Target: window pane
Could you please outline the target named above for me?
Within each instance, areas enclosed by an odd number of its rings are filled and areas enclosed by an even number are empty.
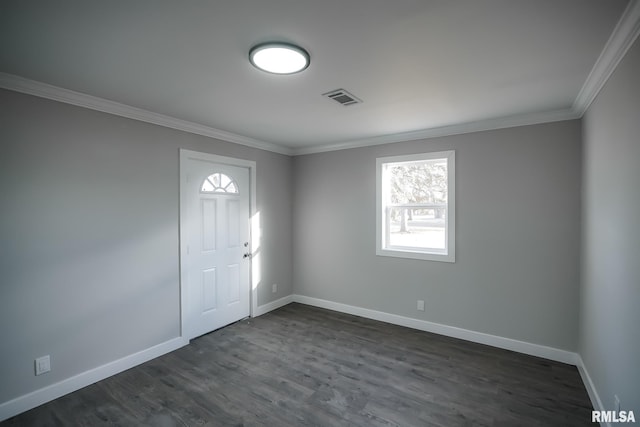
[[[414,203],[446,203],[447,199],[447,166],[446,159],[438,159],[413,162],[394,163],[388,164],[390,191],[390,198],[389,203],[399,204]]]
[[[234,180],[230,177],[224,174],[220,173],[215,173],[206,178],[203,183],[201,187],[201,192],[211,193],[209,192],[218,193],[225,193],[236,194],[238,193],[238,189],[237,185]]]
[[[455,150],[446,151],[404,155],[389,157],[376,158],[376,203],[377,207],[376,220],[376,255],[436,261],[455,262]]]
[[[389,193],[386,202],[389,219],[389,240],[386,246],[423,249],[445,249],[445,214],[447,202],[447,166],[446,159],[432,159],[388,164],[387,171]]]
[[[389,208],[390,230],[388,245],[392,247],[398,247],[422,249],[445,249],[445,209],[414,209],[398,207]]]
[[[220,176],[220,186],[224,188],[226,188],[229,184],[231,181],[229,177],[223,174],[219,174]]]
[[[201,190],[203,192],[210,192],[214,191],[214,187],[212,183],[207,179],[204,180]]]

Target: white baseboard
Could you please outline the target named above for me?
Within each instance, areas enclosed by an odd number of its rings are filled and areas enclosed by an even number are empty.
[[[160,344],[87,371],[56,383],[0,404],[0,422],[26,411],[104,379],[175,350],[188,344],[188,339],[178,337]]]
[[[257,307],[252,314],[252,317],[257,317],[262,315],[293,302],[293,295],[289,295],[279,299]]]
[[[593,407],[597,411],[605,411],[606,409],[602,403],[596,388],[590,376],[582,358],[578,353],[577,357],[577,361],[576,365],[586,389]],[[606,422],[601,422],[601,426],[611,427],[611,424]]]
[[[188,344],[190,342],[186,338],[178,337],[150,348],[82,373],[67,379],[0,404],[0,422],[7,419],[77,390],[114,375],[150,360],[168,353]],[[257,317],[288,304],[294,301],[290,295],[257,307],[252,316]]]
[[[417,319],[387,313],[301,295],[293,295],[292,301],[354,315],[420,330],[492,346],[573,365],[577,365],[578,355],[573,352],[498,336],[488,334]]]
[[[582,359],[578,354],[572,352],[455,327],[397,315],[301,295],[290,295],[257,307],[252,316],[257,317],[293,302],[314,306],[420,330],[514,351],[577,366],[595,410],[605,410]],[[4,420],[77,390],[187,345],[189,341],[181,336],[128,356],[11,400],[0,404],[0,421]]]

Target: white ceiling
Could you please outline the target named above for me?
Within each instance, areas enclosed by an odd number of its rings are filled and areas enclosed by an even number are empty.
[[[237,138],[274,144],[296,153],[380,138],[403,139],[397,135],[512,117],[569,112],[627,6],[628,0],[286,0],[170,1],[144,0],[91,1],[3,0],[0,4],[0,72],[102,98],[233,134]],[[286,76],[271,75],[254,69],[248,61],[248,50],[257,43],[276,40],[296,43],[310,52],[311,66],[301,74]],[[345,107],[320,95],[337,88],[344,88],[363,100],[362,104]]]

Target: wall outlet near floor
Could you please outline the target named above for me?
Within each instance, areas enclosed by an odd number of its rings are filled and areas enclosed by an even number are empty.
[[[274,283],[273,285],[272,283],[272,293],[276,293],[277,291],[278,285]]]
[[[50,371],[51,370],[50,357],[49,355],[46,355],[35,359],[35,374],[36,376],[41,375]]]
[[[620,409],[621,405],[620,406],[620,401],[617,395],[614,395],[614,410],[616,413],[620,413]]]
[[[425,304],[424,300],[418,300],[417,303],[417,310],[421,311],[425,311]]]

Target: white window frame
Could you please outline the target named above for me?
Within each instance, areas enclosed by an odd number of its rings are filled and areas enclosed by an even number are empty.
[[[385,256],[423,260],[449,262],[455,262],[455,150],[445,151],[376,158],[376,255]],[[433,249],[407,248],[389,247],[386,241],[386,230],[385,209],[383,191],[387,191],[383,182],[383,176],[385,165],[391,163],[409,162],[435,159],[447,159],[447,206],[445,218],[445,250]]]

